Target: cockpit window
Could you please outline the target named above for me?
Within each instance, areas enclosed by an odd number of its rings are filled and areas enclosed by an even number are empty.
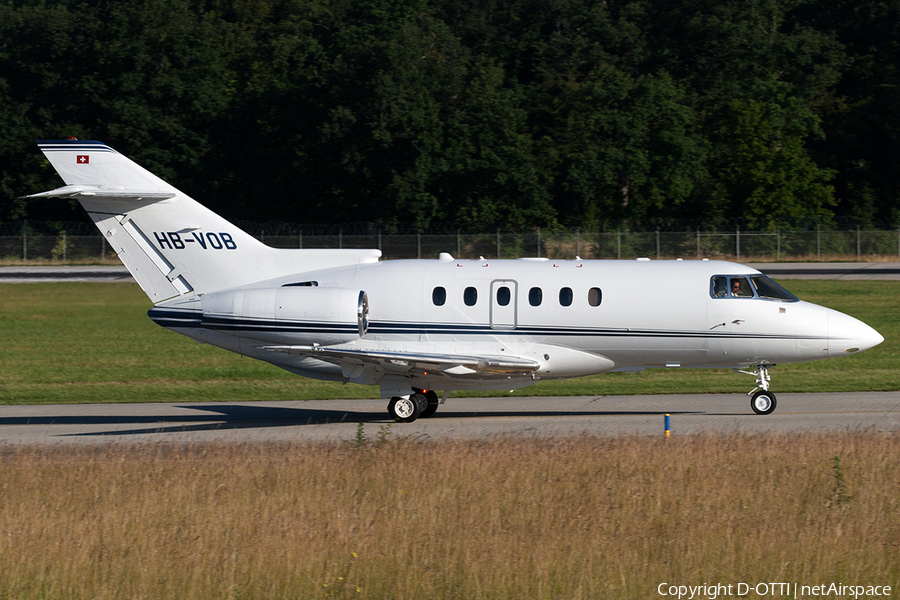
[[[754,297],[753,291],[746,277],[730,277],[730,289],[731,297],[740,298]]]
[[[725,276],[715,276],[712,281],[713,283],[712,288],[711,295],[716,298],[723,298],[727,297],[727,292],[728,288],[727,279]]]
[[[760,298],[787,301],[797,301],[798,298],[764,275],[751,276],[752,281]]]
[[[752,298],[757,297],[768,300],[791,301],[798,301],[796,297],[764,275],[738,276],[728,276],[722,275],[712,277],[711,281],[710,294],[713,298]]]

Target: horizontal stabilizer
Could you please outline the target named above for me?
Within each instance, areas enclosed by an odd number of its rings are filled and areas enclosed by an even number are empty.
[[[98,141],[68,139],[66,140],[37,140],[38,146],[56,170],[67,186],[79,187],[85,186],[98,188],[102,186],[111,189],[130,190],[142,190],[160,192],[179,192],[174,187],[108,146]]]
[[[160,200],[174,198],[176,194],[172,192],[166,192],[131,190],[115,189],[91,188],[80,186],[66,186],[49,191],[25,196],[23,198],[54,197],[88,197],[129,200],[135,200],[145,198],[156,200]]]

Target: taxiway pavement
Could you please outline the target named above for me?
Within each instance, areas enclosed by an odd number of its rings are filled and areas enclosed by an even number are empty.
[[[0,268],[0,283],[42,283],[79,281],[102,282],[127,282],[136,283],[127,269],[123,266],[5,266]]]
[[[664,413],[670,414],[671,436],[705,433],[756,432],[855,431],[900,432],[900,392],[778,394],[778,409],[768,417],[752,414],[746,394],[549,397],[451,398],[432,417],[409,423],[394,423],[388,419],[385,399],[264,402],[0,406],[0,444],[31,445],[133,443],[288,442],[354,440],[360,423],[368,439],[376,439],[380,431],[389,431],[391,437],[409,436],[420,439],[482,439],[511,436],[560,437],[574,435],[664,435]]]

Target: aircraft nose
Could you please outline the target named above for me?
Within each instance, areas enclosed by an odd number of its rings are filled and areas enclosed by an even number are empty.
[[[883,342],[884,338],[876,330],[859,320],[831,309],[828,320],[828,352],[830,357],[843,356],[860,352],[873,347]]]

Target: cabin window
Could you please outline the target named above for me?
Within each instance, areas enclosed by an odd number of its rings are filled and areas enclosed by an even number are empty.
[[[464,291],[464,301],[465,305],[470,306],[474,306],[477,301],[477,292],[476,288],[472,287],[467,287]]]
[[[432,298],[434,306],[441,306],[445,304],[446,300],[446,291],[444,287],[437,286],[433,289]]]
[[[510,304],[511,296],[510,289],[505,286],[497,288],[496,297],[498,305],[502,306],[506,306]]]
[[[541,305],[542,301],[542,289],[538,287],[534,287],[529,290],[529,294],[528,296],[530,305],[536,307]]]
[[[602,299],[602,291],[596,287],[591,287],[588,293],[588,301],[590,306],[595,307],[600,306]]]
[[[565,287],[560,289],[559,296],[559,302],[561,306],[571,306],[573,299],[573,293],[572,289],[568,287]]]

